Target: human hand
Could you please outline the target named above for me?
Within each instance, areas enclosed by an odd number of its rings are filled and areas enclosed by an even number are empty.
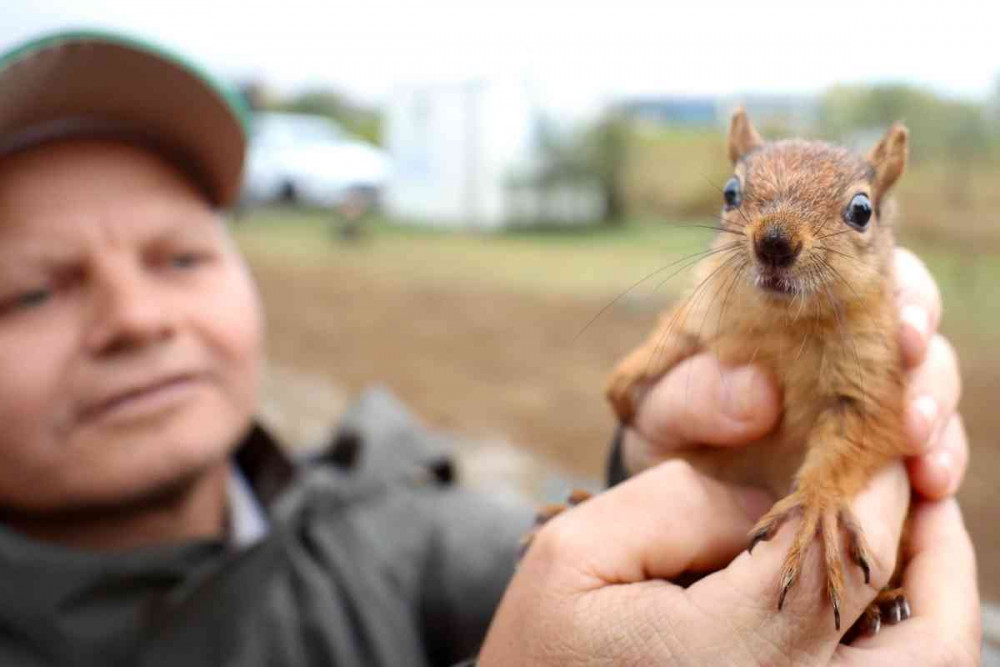
[[[922,261],[905,249],[897,249],[894,263],[897,288],[896,301],[900,311],[899,341],[908,377],[908,404],[906,425],[911,457],[906,464],[914,490],[927,499],[939,499],[955,494],[964,475],[968,459],[968,443],[960,415],[955,411],[962,390],[956,355],[948,342],[937,331],[941,314],[941,301],[937,286]],[[769,433],[777,424],[781,415],[781,391],[763,369],[755,366],[723,368],[711,354],[701,354],[684,361],[651,387],[639,409],[633,427],[626,431],[622,454],[628,471],[637,472],[669,457],[678,449],[701,445],[725,447],[745,445]]]
[[[757,492],[724,485],[700,475],[684,461],[672,461],[653,468],[555,518],[539,532],[508,589],[491,626],[479,660],[480,666],[617,664],[846,665],[918,664],[943,665],[975,664],[979,649],[979,616],[973,551],[954,500],[916,505],[912,527],[913,554],[903,578],[915,615],[905,623],[844,647],[832,621],[821,568],[821,550],[811,549],[802,575],[777,614],[777,578],[794,531],[780,531],[773,541],[760,544],[751,556],[746,550],[746,534],[766,507]],[[866,528],[872,554],[871,585],[867,585],[859,568],[849,568],[841,609],[847,630],[886,582],[892,572],[909,495],[903,465],[896,463],[881,471],[851,507]],[[683,573],[711,571],[724,567],[684,589],[668,582]]]

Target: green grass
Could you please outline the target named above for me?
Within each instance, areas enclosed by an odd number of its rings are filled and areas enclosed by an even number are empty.
[[[967,248],[951,248],[938,244],[924,243],[914,240],[907,245],[925,261],[935,278],[941,292],[944,308],[943,324],[946,333],[956,338],[956,344],[967,350],[979,350],[991,357],[995,357],[1000,343],[1000,265],[1000,253],[994,248],[971,254]]]
[[[628,221],[620,225],[567,229],[516,230],[492,234],[458,233],[415,225],[395,224],[380,219],[370,220],[369,233],[360,243],[337,242],[331,234],[331,215],[320,212],[285,209],[267,209],[255,212],[234,225],[236,238],[250,257],[267,257],[300,265],[340,263],[385,280],[424,281],[457,281],[536,293],[605,298],[613,298],[635,282],[669,264],[706,248],[714,232],[683,225],[712,223],[708,220],[673,224],[651,221]],[[1000,308],[996,294],[1000,289],[1000,251],[992,246],[971,253],[967,246],[949,246],[913,238],[905,243],[925,260],[938,281],[945,304],[946,331],[974,343],[992,344],[1000,341]],[[657,287],[674,269],[659,273],[634,291],[638,299],[656,293],[675,293],[689,284],[680,274],[661,287]]]
[[[372,220],[367,237],[356,243],[337,242],[331,234],[330,216],[316,212],[273,209],[256,212],[234,226],[237,239],[249,256],[283,257],[300,264],[321,264],[339,262],[365,269],[389,279],[422,280],[456,280],[538,292],[587,296],[616,294],[643,277],[669,263],[707,248],[713,231],[665,224],[628,222],[616,227],[593,227],[571,230],[518,230],[493,234],[472,234],[443,231],[412,225],[392,224],[383,220]],[[684,286],[682,280],[673,281],[662,289]]]

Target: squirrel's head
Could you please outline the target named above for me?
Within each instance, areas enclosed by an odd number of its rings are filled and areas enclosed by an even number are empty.
[[[890,265],[892,234],[883,217],[887,193],[902,173],[907,157],[907,128],[894,124],[866,157],[823,142],[796,140],[764,142],[741,108],[732,117],[728,140],[728,153],[734,165],[734,174],[724,186],[723,228],[745,238],[737,240],[748,280],[771,299],[788,299],[816,295],[849,299],[879,283]],[[732,234],[724,234],[720,242],[733,241]]]

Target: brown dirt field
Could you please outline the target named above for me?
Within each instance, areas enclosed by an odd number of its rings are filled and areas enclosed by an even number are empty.
[[[578,340],[573,336],[607,302],[596,299],[515,292],[484,284],[469,285],[454,281],[399,281],[350,264],[291,263],[285,258],[251,253],[251,264],[262,291],[269,324],[268,356],[280,364],[329,377],[353,393],[374,382],[387,385],[430,424],[472,437],[505,437],[549,458],[575,473],[598,476],[614,422],[600,395],[605,371],[650,329],[656,316],[656,304],[625,304],[611,309]],[[960,497],[976,544],[984,598],[1000,599],[1000,532],[997,528],[997,507],[1000,502],[1000,416],[993,387],[1000,374],[1000,362],[995,355],[964,354],[965,390],[963,410],[973,447],[973,462]]]

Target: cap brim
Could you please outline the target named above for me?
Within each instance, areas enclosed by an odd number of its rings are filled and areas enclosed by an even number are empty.
[[[0,150],[71,135],[120,133],[124,137],[139,137],[156,145],[198,179],[215,206],[227,208],[239,200],[246,143],[244,117],[239,102],[196,67],[168,51],[128,38],[100,32],[71,32],[34,40],[0,58]]]

